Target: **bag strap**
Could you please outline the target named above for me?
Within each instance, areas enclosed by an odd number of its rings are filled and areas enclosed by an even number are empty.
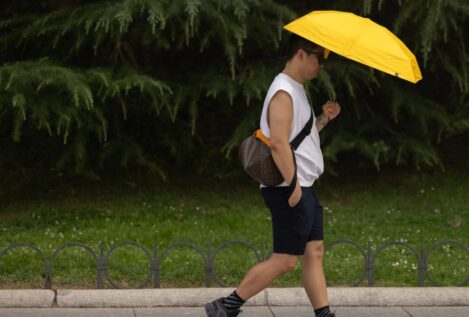
[[[313,114],[311,110],[311,115],[309,120],[307,122],[303,128],[295,138],[289,143],[293,150],[296,150],[300,145],[306,136],[308,136],[311,132],[312,127],[313,123]],[[260,140],[270,148],[271,147],[270,143],[270,139],[268,138],[263,134],[261,129],[257,129],[253,134],[256,138]]]
[[[292,179],[289,185],[289,190],[288,197],[290,197],[293,193],[296,186],[297,180],[297,166],[295,154],[293,146],[291,146],[292,153],[293,157],[294,167],[294,174]]]
[[[308,136],[311,132],[312,127],[313,123],[313,114],[311,110],[311,115],[309,120],[307,122],[303,128],[299,133],[290,143],[290,144],[294,150],[296,150],[302,142],[306,136]]]
[[[294,166],[294,174],[292,179],[289,185],[289,193],[288,198],[292,195],[297,183],[297,165],[296,160],[295,151],[300,145],[306,136],[308,136],[311,132],[311,131],[313,124],[313,113],[311,109],[311,113],[310,118],[307,122],[303,128],[295,138],[290,142],[290,146],[292,151]]]

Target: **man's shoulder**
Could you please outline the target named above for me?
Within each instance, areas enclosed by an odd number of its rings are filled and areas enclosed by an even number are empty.
[[[277,75],[273,81],[269,89],[270,95],[273,96],[277,95],[280,92],[284,92],[282,93],[287,94],[291,97],[294,92],[294,86],[283,76],[281,76]]]
[[[276,85],[280,85],[289,87],[293,88],[294,87],[290,81],[287,76],[282,73],[279,73],[274,79],[272,82],[271,86]]]
[[[271,104],[272,102],[287,103],[292,103],[292,99],[291,95],[287,91],[280,89],[275,92],[271,99]]]

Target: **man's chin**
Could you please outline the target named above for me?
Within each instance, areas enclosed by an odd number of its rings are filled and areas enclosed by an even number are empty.
[[[315,73],[314,71],[313,78],[311,79],[313,79],[317,78],[319,74],[321,71],[321,69],[317,70]]]

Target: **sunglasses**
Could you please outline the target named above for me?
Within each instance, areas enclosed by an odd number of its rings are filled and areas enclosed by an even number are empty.
[[[325,60],[326,60],[324,56],[324,53],[314,52],[316,51],[303,50],[309,55],[313,54],[317,56],[319,64],[324,64]]]

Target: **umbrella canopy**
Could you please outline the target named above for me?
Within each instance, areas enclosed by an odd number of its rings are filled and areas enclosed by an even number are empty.
[[[392,75],[409,81],[416,84],[422,77],[417,61],[414,55],[398,37],[384,27],[367,18],[360,17],[352,13],[336,11],[314,11],[284,26],[285,29],[302,37],[318,44],[326,49],[334,52],[347,58],[366,65]]]

